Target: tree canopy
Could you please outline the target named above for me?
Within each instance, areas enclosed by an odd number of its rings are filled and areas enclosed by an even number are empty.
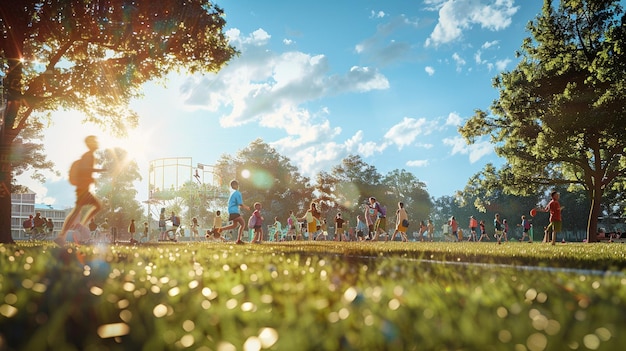
[[[10,235],[10,197],[7,190],[11,186],[12,168],[24,158],[19,155],[22,151],[13,144],[30,119],[47,118],[45,112],[66,109],[81,111],[85,120],[116,133],[121,133],[137,124],[138,115],[128,108],[129,101],[142,95],[142,84],[150,80],[165,78],[170,71],[183,70],[190,72],[216,72],[238,52],[229,43],[223,32],[225,24],[224,11],[208,0],[117,0],[95,1],[69,0],[21,0],[0,2],[0,65],[6,74],[3,78],[6,100],[0,127],[0,242],[12,242]]]
[[[490,113],[480,110],[459,129],[469,143],[487,134],[496,146],[496,152],[509,162],[498,173],[500,185],[505,191],[515,194],[528,194],[561,184],[584,189],[590,201],[587,231],[588,241],[594,241],[602,197],[607,188],[624,186],[626,166],[626,63],[626,18],[618,1],[576,0],[562,0],[556,9],[553,1],[545,0],[541,14],[527,26],[531,37],[524,39],[519,53],[521,60],[514,70],[499,74],[494,80],[494,86],[499,92],[499,98],[493,102]]]
[[[231,180],[236,179],[239,183],[245,205],[252,207],[254,202],[261,202],[266,225],[273,223],[273,218],[278,216],[283,222],[290,210],[299,213],[305,211],[313,197],[313,189],[308,178],[301,175],[291,161],[262,140],[258,139],[252,142],[245,148],[241,150],[233,157],[229,155],[222,155],[216,166],[218,173],[223,180],[224,186],[230,189],[229,184]]]

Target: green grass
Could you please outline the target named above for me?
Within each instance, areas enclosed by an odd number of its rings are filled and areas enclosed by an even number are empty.
[[[575,244],[555,245],[516,243],[497,245],[493,243],[370,243],[300,242],[238,246],[230,244],[204,243],[90,247],[59,249],[40,242],[0,246],[0,350],[168,350],[172,349],[227,350],[524,350],[616,350],[626,344],[626,274],[626,244]],[[557,267],[562,269],[536,269],[532,267]]]

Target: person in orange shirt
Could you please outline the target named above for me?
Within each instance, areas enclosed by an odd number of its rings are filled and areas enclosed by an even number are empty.
[[[548,204],[543,210],[543,212],[550,212],[549,222],[550,222],[546,230],[546,234],[548,235],[552,234],[551,241],[552,245],[555,245],[557,233],[561,231],[562,227],[562,219],[561,212],[564,207],[561,206],[559,202],[560,196],[559,192],[553,191],[551,194],[551,200]]]
[[[472,241],[476,242],[477,240],[477,236],[476,231],[478,228],[478,221],[473,217],[475,216],[470,216],[469,224],[470,234],[468,240],[468,241]]]

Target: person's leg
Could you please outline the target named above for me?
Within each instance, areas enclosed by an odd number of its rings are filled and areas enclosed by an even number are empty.
[[[397,233],[398,233],[398,229],[396,229],[392,235],[390,239],[390,241],[394,241]]]
[[[58,244],[61,245],[65,244],[67,232],[75,223],[79,217],[81,208],[78,202],[75,206],[70,212],[63,222],[62,228],[57,238],[53,241]]]
[[[92,201],[89,201],[89,205],[91,205],[90,209],[88,211],[81,221],[81,225],[86,226],[93,217],[101,210],[102,206],[100,202],[95,197],[91,196],[90,196]]]
[[[245,225],[245,223],[242,216],[239,216],[232,221],[234,222],[230,225],[225,227],[220,228],[223,230],[226,229],[236,228],[234,227],[239,226],[238,231],[238,236],[236,242],[237,243],[243,243],[242,238]]]

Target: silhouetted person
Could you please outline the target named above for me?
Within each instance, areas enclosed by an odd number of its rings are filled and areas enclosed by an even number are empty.
[[[85,143],[88,150],[82,157],[73,164],[70,170],[70,181],[76,188],[76,205],[68,215],[63,224],[60,234],[54,241],[61,246],[65,244],[67,231],[72,228],[78,225],[83,226],[89,222],[102,207],[100,202],[90,191],[90,186],[94,181],[93,176],[93,172],[103,172],[104,169],[94,169],[94,153],[99,147],[98,141],[96,137],[92,135],[85,138]],[[82,221],[79,221],[82,208],[86,206],[91,206]]]

